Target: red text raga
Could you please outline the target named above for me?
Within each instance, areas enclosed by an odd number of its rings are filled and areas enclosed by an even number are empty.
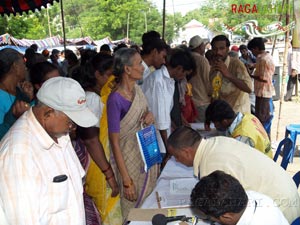
[[[251,6],[252,5],[248,4],[243,5],[243,4],[238,5],[236,4],[232,4],[231,7],[232,13],[258,13],[258,12],[257,8],[255,4]]]

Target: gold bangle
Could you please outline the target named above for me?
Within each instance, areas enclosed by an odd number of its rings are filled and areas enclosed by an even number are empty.
[[[106,173],[107,172],[111,169],[111,165],[109,164],[108,168],[107,168],[104,170],[102,170],[102,173]]]
[[[133,185],[133,181],[131,177],[130,179],[130,184],[129,185],[125,185],[123,182],[123,186],[124,188],[128,188],[132,186]]]

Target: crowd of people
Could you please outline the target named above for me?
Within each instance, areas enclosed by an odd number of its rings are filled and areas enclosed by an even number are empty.
[[[174,156],[178,162],[194,167],[194,174],[202,180],[194,189],[191,195],[192,204],[212,220],[224,224],[238,224],[249,219],[246,213],[252,210],[246,206],[260,199],[261,209],[256,211],[255,222],[265,215],[267,224],[289,224],[300,215],[300,202],[296,187],[288,174],[273,162],[270,140],[270,133],[273,115],[273,87],[272,78],[275,68],[272,56],[266,52],[263,38],[255,38],[238,48],[241,53],[240,58],[230,54],[230,40],[224,35],[217,35],[210,41],[211,49],[206,51],[207,41],[196,35],[187,43],[172,49],[155,30],[143,34],[141,46],[120,45],[113,49],[104,44],[98,52],[91,50],[82,50],[79,57],[72,51],[45,50],[38,54],[36,45],[29,47],[23,55],[15,50],[5,49],[0,51],[0,204],[0,223],[4,225],[52,224],[77,225],[119,225],[128,223],[127,218],[130,209],[140,207],[153,190],[160,173],[170,157]],[[146,171],[136,135],[141,128],[154,125],[157,130],[156,135],[163,162],[154,165]],[[223,136],[203,140],[198,132],[189,127],[192,122],[204,123],[208,131],[212,123]],[[203,204],[198,203],[208,198],[216,198],[226,203],[216,210],[208,200]],[[255,94],[255,108],[251,110],[250,93]],[[270,202],[274,203],[271,210],[265,209]],[[234,198],[241,199],[236,207]],[[227,197],[233,199],[231,203],[226,201]]]

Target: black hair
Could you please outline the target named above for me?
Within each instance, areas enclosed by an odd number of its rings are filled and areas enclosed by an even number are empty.
[[[191,196],[192,207],[196,208],[210,217],[220,218],[223,214],[228,213],[239,213],[247,207],[248,199],[247,195],[244,189],[237,179],[232,176],[221,171],[216,170],[207,176],[201,178],[192,191]]]
[[[80,64],[83,65],[84,65],[94,57],[97,53],[95,50],[89,49],[85,49],[80,52],[81,57]]]
[[[109,52],[111,52],[111,50],[108,44],[103,44],[100,48],[100,52],[104,51]]]
[[[65,59],[68,60],[69,63],[73,62],[74,64],[78,63],[79,59],[78,61],[78,58],[75,53],[71,50],[68,50],[68,48],[65,52]]]
[[[93,68],[92,64],[89,62],[88,62],[83,65],[81,65],[77,67],[73,70],[71,75],[72,79],[76,80],[81,86],[85,91],[87,88],[94,87],[97,81],[95,75],[95,71]]]
[[[185,71],[189,70],[193,70],[194,71],[196,67],[195,61],[191,53],[188,49],[176,48],[170,50],[166,60],[167,65],[172,66],[170,67],[175,68],[178,66],[182,66]]]
[[[177,128],[172,132],[167,141],[167,145],[170,146],[171,146],[178,150],[187,147],[192,147],[196,144],[200,142],[202,138],[200,134],[195,130],[189,127],[185,126],[181,126]]]
[[[0,50],[0,82],[10,70],[14,62],[16,62],[19,60],[23,60],[22,55],[22,54],[15,50],[10,48],[7,48]]]
[[[152,30],[153,31],[149,31],[143,34],[142,37],[142,42],[143,44],[147,44],[153,40],[154,39],[160,39],[161,37],[160,33],[156,31]]]
[[[38,48],[38,45],[37,44],[33,44],[28,48],[31,48],[35,51],[33,52],[37,52]]]
[[[141,50],[140,46],[136,44],[133,44],[129,47],[131,48],[135,48],[133,49],[137,50],[137,52],[141,54]]]
[[[55,70],[58,70],[58,68],[53,64],[47,61],[43,61],[45,62],[40,62],[33,65],[30,70],[29,73],[30,80],[32,84],[37,84],[41,85],[44,81],[45,83],[45,76],[49,73]]]
[[[28,47],[25,51],[24,57],[27,59],[33,57],[34,53],[35,55],[35,50],[34,49],[29,47],[29,49]]]
[[[211,42],[211,45],[214,46],[215,42],[220,41],[225,41],[226,43],[226,47],[229,47],[230,46],[230,42],[228,38],[224,35],[218,35],[214,37]]]
[[[142,49],[141,54],[144,55],[150,54],[152,50],[157,49],[158,52],[160,52],[164,50],[168,50],[169,48],[169,47],[165,42],[165,41],[159,38],[154,38],[150,41],[152,42],[147,42],[142,44]]]
[[[222,100],[214,100],[207,108],[205,114],[206,121],[207,123],[212,121],[213,122],[220,122],[224,120],[225,119],[232,119],[235,117],[235,113],[232,108],[226,101]]]
[[[120,49],[123,48],[128,48],[128,47],[125,43],[121,43],[117,45],[113,50],[114,54],[115,53]]]
[[[91,60],[92,65],[95,71],[97,71],[101,74],[105,73],[107,70],[112,68],[113,66],[113,58],[112,56],[105,53],[99,52],[101,53],[96,54]]]
[[[27,58],[26,59],[26,67],[30,70],[34,64],[47,61],[46,57],[43,55],[39,53],[34,53],[34,54]]]
[[[248,50],[247,46],[242,44],[242,45],[239,46],[239,49],[240,51],[245,49]]]
[[[51,53],[51,55],[56,55],[60,53],[60,51],[56,49],[53,49]]]
[[[251,50],[255,48],[258,48],[260,50],[265,50],[265,48],[264,39],[262,38],[252,38],[254,39],[250,40],[247,46],[249,50]]]
[[[205,56],[208,61],[210,61],[214,59],[214,54],[213,50],[210,49],[205,52]]]

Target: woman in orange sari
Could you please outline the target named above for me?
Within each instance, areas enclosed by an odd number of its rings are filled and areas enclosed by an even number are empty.
[[[109,96],[107,102],[107,110],[109,138],[112,151],[111,164],[114,169],[117,180],[119,185],[123,220],[125,222],[130,209],[141,205],[145,199],[152,191],[156,183],[159,171],[159,164],[152,166],[146,173],[144,170],[144,163],[141,156],[136,136],[136,132],[141,129],[141,124],[148,125],[152,124],[154,120],[153,114],[148,110],[147,100],[136,82],[142,78],[144,68],[142,64],[142,60],[140,54],[134,49],[121,48],[117,51],[115,55],[113,68],[116,79],[116,86],[114,90]]]

